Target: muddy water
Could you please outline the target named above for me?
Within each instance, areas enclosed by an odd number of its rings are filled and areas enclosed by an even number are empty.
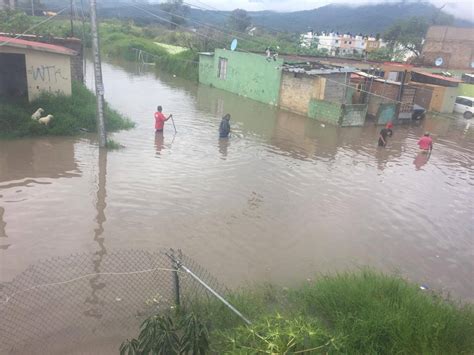
[[[127,148],[100,156],[93,135],[76,138],[47,138],[0,141],[0,281],[9,281],[38,259],[84,251],[105,253],[115,249],[155,249],[163,247],[181,248],[229,286],[264,280],[285,285],[312,278],[318,272],[332,271],[368,265],[387,271],[400,273],[416,281],[465,299],[474,299],[473,191],[474,135],[464,120],[428,118],[420,124],[396,127],[394,136],[385,150],[376,148],[378,129],[372,125],[362,128],[335,128],[212,88],[197,85],[169,75],[139,71],[132,65],[105,64],[103,68],[107,100],[137,123],[136,129],[112,135]],[[164,134],[156,136],[153,129],[153,112],[157,104],[163,105],[165,113],[173,113],[178,132],[175,136],[171,122],[167,123]],[[426,129],[434,133],[435,149],[429,158],[417,155],[416,140]],[[232,138],[219,141],[217,133],[220,118],[225,112],[232,115]]]

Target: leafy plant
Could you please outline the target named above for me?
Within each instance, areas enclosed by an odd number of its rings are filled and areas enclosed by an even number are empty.
[[[218,341],[218,347],[221,352],[236,354],[322,354],[335,353],[341,351],[343,347],[343,343],[341,339],[331,336],[316,320],[303,317],[296,317],[287,319],[277,314],[276,316],[265,318],[250,326],[243,326],[236,328],[231,331],[221,332]]]
[[[137,339],[128,340],[121,344],[120,351],[120,355],[144,355],[151,354],[164,355],[195,354],[202,355],[206,353],[209,348],[209,334],[207,328],[197,317],[194,313],[185,314],[179,311],[174,315],[156,315],[147,319],[142,323],[140,333]]]

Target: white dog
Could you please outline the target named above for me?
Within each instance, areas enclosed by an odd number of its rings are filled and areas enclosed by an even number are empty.
[[[44,117],[42,117],[37,121],[41,124],[43,124],[47,126],[54,117],[54,116],[50,114]]]
[[[32,114],[31,119],[36,120],[38,120],[44,112],[44,109],[40,108],[38,108],[37,111]]]

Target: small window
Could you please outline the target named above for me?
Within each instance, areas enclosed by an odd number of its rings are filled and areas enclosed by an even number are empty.
[[[456,104],[463,104],[463,99],[458,97],[457,99],[456,97]]]
[[[351,40],[350,42],[349,40],[349,44],[352,44]]]
[[[227,76],[227,66],[228,60],[225,58],[219,58],[218,77],[220,79],[225,80]]]
[[[347,44],[347,41],[344,41],[344,44]]]
[[[339,40],[336,40],[335,43],[339,43]]]

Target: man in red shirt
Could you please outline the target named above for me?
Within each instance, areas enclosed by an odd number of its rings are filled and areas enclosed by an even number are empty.
[[[433,145],[433,141],[431,137],[429,132],[425,132],[424,136],[420,138],[420,139],[418,142],[419,147],[422,152],[431,152]]]
[[[172,116],[172,114],[171,114],[166,118],[164,114],[162,112],[162,106],[158,106],[157,109],[157,113],[156,111],[154,115],[155,119],[155,128],[156,132],[162,132],[164,127],[164,123],[169,120]]]

